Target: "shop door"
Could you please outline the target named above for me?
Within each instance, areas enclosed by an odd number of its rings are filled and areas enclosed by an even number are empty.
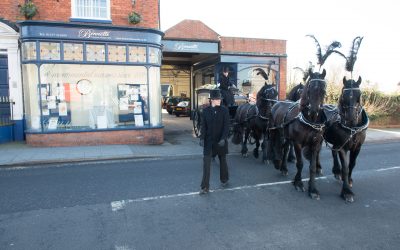
[[[11,110],[9,96],[8,72],[8,66],[7,57],[0,55],[0,143],[8,142],[13,140],[13,122],[11,116]]]

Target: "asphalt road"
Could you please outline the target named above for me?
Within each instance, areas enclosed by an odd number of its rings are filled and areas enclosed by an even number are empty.
[[[289,167],[289,177],[284,177],[270,165],[262,165],[261,160],[250,157],[245,160],[238,155],[229,155],[228,162],[230,169],[230,186],[224,189],[220,188],[218,163],[214,163],[211,179],[211,193],[205,196],[198,195],[202,166],[200,157],[169,160],[105,162],[96,164],[58,165],[42,167],[0,169],[0,249],[400,249],[400,197],[399,188],[400,168],[399,143],[382,144],[366,144],[361,152],[353,177],[354,181],[355,203],[347,204],[339,197],[341,185],[331,174],[331,155],[325,148],[321,155],[325,176],[317,181],[321,197],[319,201],[310,199],[306,193],[297,192],[290,183],[295,171],[293,163]],[[304,178],[308,176],[306,167],[303,172]]]

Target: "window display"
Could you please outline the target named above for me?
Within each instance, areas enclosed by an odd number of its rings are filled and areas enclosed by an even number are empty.
[[[25,89],[26,95],[30,97],[30,107],[26,107],[27,127],[31,130],[71,130],[87,130],[132,127],[140,127],[149,125],[148,88],[147,70],[145,66],[89,65],[82,66],[77,64],[45,64],[40,66],[40,78],[42,83],[38,84],[34,78],[29,78],[29,83]],[[40,108],[33,108],[36,102]],[[29,65],[26,71],[33,66]]]

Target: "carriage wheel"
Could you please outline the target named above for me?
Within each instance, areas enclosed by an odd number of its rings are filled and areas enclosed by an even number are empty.
[[[201,127],[201,124],[200,115],[198,111],[196,111],[194,112],[193,121],[193,126],[194,132],[197,138],[198,137],[200,136]]]

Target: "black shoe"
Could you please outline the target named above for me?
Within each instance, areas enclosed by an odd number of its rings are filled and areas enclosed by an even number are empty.
[[[199,195],[203,195],[209,193],[209,189],[207,188],[202,188],[199,193]]]

